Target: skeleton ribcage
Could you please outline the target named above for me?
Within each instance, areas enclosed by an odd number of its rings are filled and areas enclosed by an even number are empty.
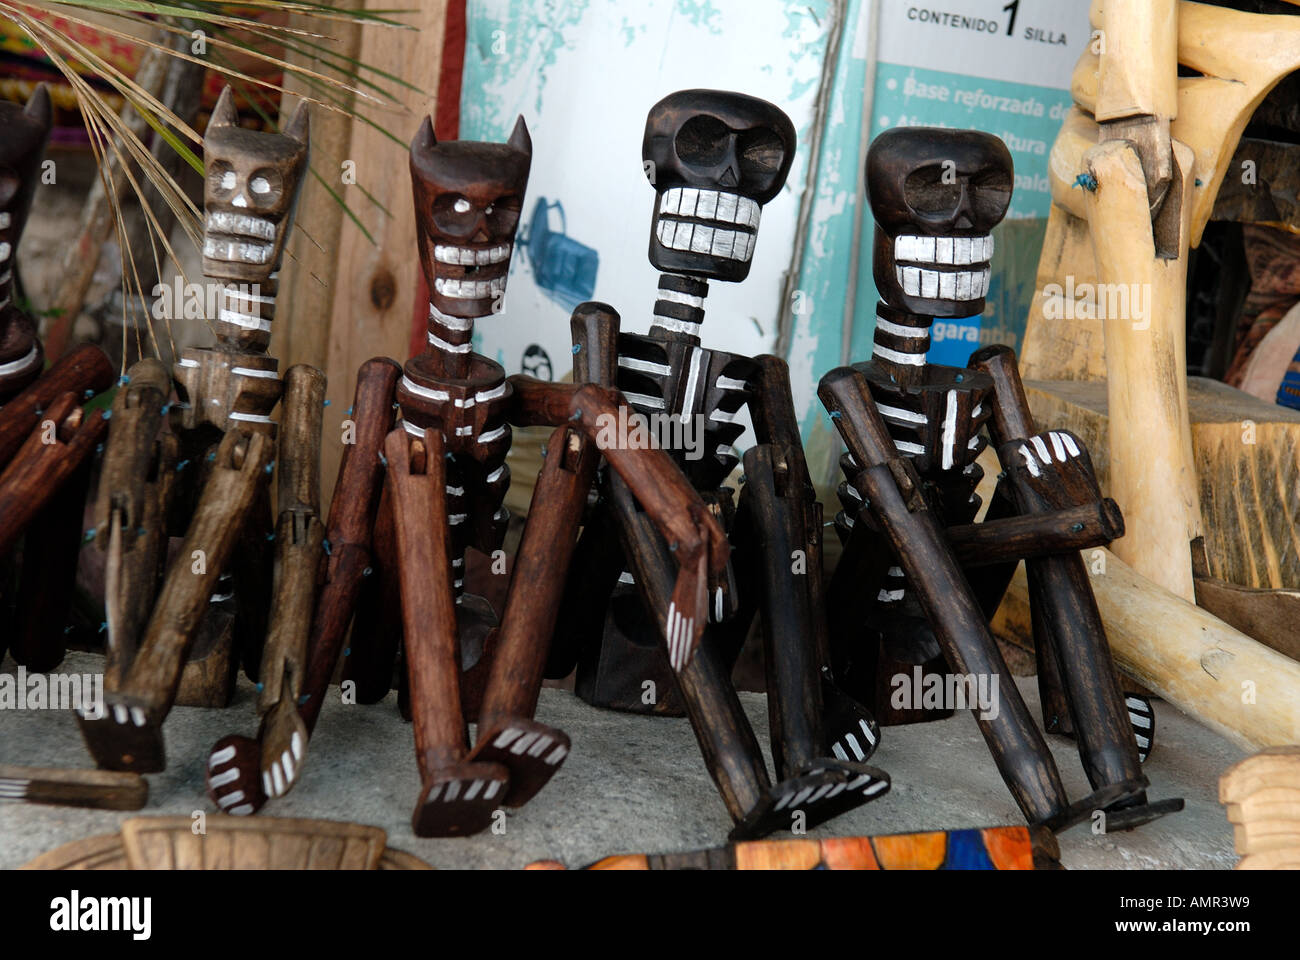
[[[746,428],[736,421],[737,415],[753,396],[751,382],[759,367],[747,357],[705,349],[686,339],[662,339],[626,333],[618,337],[618,387],[635,410],[661,425],[660,437],[683,437],[667,430],[666,414],[687,422],[689,444],[674,443],[670,446],[674,457],[697,490],[712,490],[719,487],[740,459],[735,445]]]
[[[992,384],[987,376],[975,371],[931,365],[925,367],[925,382],[904,386],[893,380],[885,366],[873,360],[853,366],[866,377],[877,407],[900,454],[911,459],[919,474],[928,484],[932,508],[940,514],[945,525],[972,522],[981,502],[974,492],[984,473],[975,461],[988,443],[980,432],[990,415]],[[843,509],[834,520],[842,542],[847,543],[863,505],[858,492],[847,479],[837,489]],[[902,571],[896,566],[891,568],[877,599],[888,604],[904,599],[906,584]],[[845,478],[854,478],[861,468],[847,452],[840,459]]]

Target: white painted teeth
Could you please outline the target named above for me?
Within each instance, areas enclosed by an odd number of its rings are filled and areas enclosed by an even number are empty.
[[[437,262],[458,265],[485,265],[503,262],[510,257],[512,244],[506,243],[487,248],[472,248],[447,245],[435,245],[434,255]]]
[[[660,220],[657,225],[657,237],[663,246],[670,249],[696,252],[729,259],[748,261],[752,257],[756,236],[745,230],[729,230],[693,223]]]
[[[8,260],[12,251],[12,247],[10,243],[6,242],[0,242],[0,263]]]
[[[672,188],[661,194],[660,213],[725,223],[733,223],[758,228],[760,220],[761,208],[756,201],[736,194],[690,188]]]
[[[218,240],[208,236],[204,242],[203,254],[205,258],[226,262],[237,262],[257,264],[266,264],[269,260],[273,245],[236,240]]]
[[[905,294],[930,299],[948,300],[959,302],[979,299],[987,295],[990,271],[988,267],[974,271],[943,272],[916,267],[896,266],[896,277]]]
[[[990,261],[995,248],[992,235],[981,237],[926,237],[903,234],[895,239],[895,260],[900,262],[929,263],[960,265],[982,264]]]
[[[275,224],[268,220],[249,215],[220,211],[208,213],[206,224],[207,231],[266,240],[274,240],[276,233]]]
[[[0,229],[8,229],[11,225],[11,214],[8,212],[0,212]]]
[[[444,296],[455,299],[480,299],[496,296],[503,293],[506,285],[506,278],[502,276],[488,280],[462,280],[443,278],[435,278],[435,291]]]

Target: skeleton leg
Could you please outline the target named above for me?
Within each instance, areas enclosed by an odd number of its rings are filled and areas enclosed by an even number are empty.
[[[332,548],[322,564],[323,578],[312,617],[298,709],[309,737],[314,728],[340,656],[362,582],[371,560],[371,534],[383,472],[381,445],[393,421],[392,396],[400,368],[390,360],[378,358],[366,362],[359,370],[351,415],[325,535]],[[267,799],[262,773],[262,741],[233,734],[221,739],[212,747],[207,764],[207,792],[213,801],[226,813],[253,814]]]
[[[217,581],[228,562],[271,455],[271,441],[266,435],[233,429],[225,435],[181,551],[168,574],[144,638],[119,689],[106,695],[107,708],[101,718],[80,717],[83,736],[99,767],[155,773],[166,766],[161,726],[175,699],[185,661]]]
[[[1107,829],[1126,829],[1182,807],[1181,799],[1148,805],[1143,789],[1149,783],[1141,771],[1136,737],[1119,683],[1096,603],[1081,556],[1074,553],[1028,560],[1031,605],[1037,615],[1034,622],[1036,646],[1050,647],[1056,681],[1064,692],[1083,765],[1095,791],[1126,785],[1127,791],[1108,816]],[[993,377],[998,402],[993,428],[999,442],[999,454],[1023,512],[1037,513],[1079,502],[1101,501],[1088,453],[1073,435],[1063,432],[1034,437],[1033,422],[1013,354],[1007,347],[991,347],[975,352],[971,364]]]
[[[528,520],[516,559],[510,593],[495,644],[493,662],[478,721],[478,741],[470,759],[506,764],[510,771],[509,789],[502,801],[507,806],[522,806],[549,780],[569,751],[570,741],[564,732],[533,721],[548,646],[583,509],[600,457],[598,449],[578,431],[566,426],[554,430],[532,500]]]
[[[1056,822],[1088,814],[1086,810],[1071,810],[1065,790],[1047,746],[1032,720],[995,645],[982,614],[948,548],[939,525],[925,501],[914,467],[897,453],[862,375],[851,368],[840,368],[822,377],[818,395],[836,417],[837,426],[862,470],[855,482],[893,545],[909,582],[931,618],[936,636],[953,668],[963,673],[997,678],[1001,703],[997,715],[977,714],[978,722],[996,762],[1015,799],[1031,823]]]

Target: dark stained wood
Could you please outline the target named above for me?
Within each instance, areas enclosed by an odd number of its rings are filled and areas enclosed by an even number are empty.
[[[78,770],[7,765],[0,765],[0,799],[20,799],[30,803],[116,810],[137,810],[143,808],[148,799],[148,784],[139,774],[96,770]]]
[[[6,468],[43,415],[58,396],[67,391],[82,399],[88,390],[95,394],[107,389],[113,383],[114,371],[106,355],[96,345],[84,344],[68,352],[36,381],[15,397],[0,407],[0,472]]]

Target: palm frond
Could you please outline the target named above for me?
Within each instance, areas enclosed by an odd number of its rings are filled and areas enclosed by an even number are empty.
[[[54,0],[37,4],[0,0],[0,16],[16,24],[65,80],[74,95],[86,128],[121,251],[124,305],[143,302],[144,293],[123,216],[124,199],[133,192],[143,213],[151,258],[161,276],[163,262],[170,262],[185,279],[181,262],[147,196],[150,187],[196,246],[202,238],[201,212],[142,138],[151,131],[200,175],[204,167],[195,149],[202,141],[200,134],[160,99],[160,84],[153,90],[65,30],[55,30],[47,20],[51,16],[92,29],[147,56],[162,56],[199,64],[223,76],[270,130],[275,128],[276,97],[287,92],[326,110],[365,122],[387,133],[394,107],[403,109],[403,91],[420,91],[397,74],[332,48],[337,24],[353,24],[369,29],[413,29],[398,18],[415,11],[349,9],[298,0],[242,0],[238,4],[205,0]],[[359,216],[319,172],[311,174],[373,243]],[[81,304],[76,302],[52,323],[66,336]],[[150,316],[143,317],[153,352],[162,354]],[[233,61],[235,53],[247,64],[262,64],[266,75],[255,75]],[[191,51],[190,40],[200,38],[206,48],[202,57]],[[386,113],[384,124],[365,114],[368,109]],[[383,207],[364,187],[358,191],[374,206]],[[109,103],[116,93],[124,104],[120,112]],[[134,325],[138,345],[143,345],[139,325]],[[123,317],[124,357],[128,324]],[[291,92],[285,84],[292,78],[295,86]]]

